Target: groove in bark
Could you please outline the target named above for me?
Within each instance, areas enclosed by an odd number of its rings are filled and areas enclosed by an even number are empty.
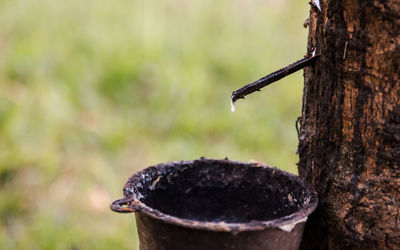
[[[304,73],[305,80],[302,112],[298,151],[300,156],[299,167],[299,175],[312,184],[319,193],[320,201],[318,209],[308,220],[302,245],[302,249],[342,249],[346,248],[361,249],[369,248],[390,249],[400,249],[400,169],[400,2],[395,0],[323,0],[321,4],[322,12],[311,11],[310,18],[308,46],[309,51],[315,45],[321,57],[314,67],[307,68]]]

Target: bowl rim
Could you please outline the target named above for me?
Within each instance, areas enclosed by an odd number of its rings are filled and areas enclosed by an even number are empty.
[[[224,232],[259,231],[274,228],[280,228],[288,232],[287,228],[292,229],[296,224],[305,222],[310,214],[316,209],[318,202],[318,196],[314,189],[308,184],[303,181],[300,177],[277,168],[268,166],[257,162],[247,162],[233,161],[226,158],[222,160],[212,159],[207,159],[203,157],[197,160],[185,161],[177,161],[162,163],[148,167],[132,175],[123,187],[124,198],[129,208],[129,212],[139,212],[158,220],[179,226],[195,229]],[[148,206],[140,200],[132,186],[139,182],[140,176],[145,175],[148,171],[162,170],[168,167],[180,168],[181,167],[194,164],[195,163],[203,163],[230,164],[239,165],[245,167],[255,167],[268,169],[283,175],[289,179],[297,181],[304,188],[306,192],[310,194],[310,198],[306,205],[297,211],[286,216],[271,220],[253,220],[249,222],[241,223],[216,222],[200,221],[182,218],[164,213],[154,208]]]

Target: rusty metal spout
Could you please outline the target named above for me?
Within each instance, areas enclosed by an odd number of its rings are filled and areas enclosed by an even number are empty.
[[[312,55],[312,56],[304,58],[289,65],[270,74],[237,90],[232,93],[231,101],[234,103],[239,99],[244,97],[256,91],[260,91],[260,89],[289,75],[305,67],[313,64],[320,55]]]

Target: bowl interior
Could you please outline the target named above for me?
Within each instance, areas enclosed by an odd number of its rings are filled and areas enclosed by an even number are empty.
[[[163,164],[143,170],[133,182],[134,188],[137,198],[147,206],[160,212],[180,218],[208,222],[245,223],[253,221],[267,221],[277,219],[294,213],[304,208],[309,204],[312,191],[295,176],[274,168],[259,166],[253,164],[228,161],[208,160],[201,160],[197,161]]]

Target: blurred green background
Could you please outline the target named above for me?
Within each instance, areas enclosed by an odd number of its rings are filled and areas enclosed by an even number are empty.
[[[122,196],[122,187],[129,176],[142,168],[165,161],[190,160],[202,156],[247,161],[252,159],[296,173],[296,157],[297,140],[295,121],[301,112],[302,73],[296,73],[238,102],[236,113],[230,113],[230,96],[233,90],[303,57],[306,51],[306,31],[303,27],[309,8],[307,1],[289,0],[219,0],[168,0],[164,1],[114,0],[64,1],[42,0],[0,0],[0,248],[5,249],[138,249],[137,236],[133,215],[120,215],[109,211],[109,202]]]

